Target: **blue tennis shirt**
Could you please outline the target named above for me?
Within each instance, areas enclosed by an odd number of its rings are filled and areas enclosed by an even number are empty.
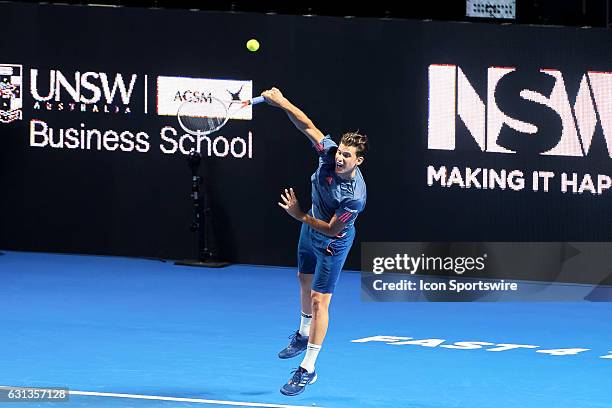
[[[365,208],[366,198],[366,185],[359,167],[357,167],[355,177],[350,180],[344,180],[335,174],[335,156],[338,146],[327,134],[320,143],[313,145],[319,156],[319,166],[311,177],[312,191],[312,216],[328,223],[335,213],[339,220],[347,224],[347,228],[352,227],[359,213]]]

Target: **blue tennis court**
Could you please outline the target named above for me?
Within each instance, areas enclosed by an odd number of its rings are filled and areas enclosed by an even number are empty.
[[[4,333],[0,341],[0,386],[70,387],[70,402],[59,406],[152,407],[238,406],[281,407],[414,407],[421,408],[610,407],[610,386],[612,382],[612,359],[604,358],[612,349],[612,311],[608,303],[372,303],[360,301],[360,274],[344,272],[332,301],[330,329],[316,366],[320,379],[297,397],[284,397],[278,390],[302,359],[279,360],[277,354],[299,323],[298,289],[294,269],[237,264],[221,270],[176,266],[169,262],[127,258],[8,252],[0,258],[0,323]]]

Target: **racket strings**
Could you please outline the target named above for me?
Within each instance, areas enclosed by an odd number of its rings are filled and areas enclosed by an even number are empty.
[[[213,100],[211,103],[197,103],[187,102],[182,105],[179,109],[178,115],[179,121],[183,129],[193,134],[207,134],[213,132],[221,127],[227,122],[228,116],[228,111],[226,106],[220,101]]]
[[[220,127],[223,123],[223,119],[219,118],[207,117],[195,117],[197,116],[188,117],[182,116],[183,122],[186,127],[194,132],[208,132],[213,131]]]

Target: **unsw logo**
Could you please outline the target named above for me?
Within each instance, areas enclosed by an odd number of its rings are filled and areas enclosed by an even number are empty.
[[[23,105],[22,88],[22,76],[23,69],[21,65],[4,64],[0,64],[0,122],[5,123],[9,123],[13,121],[22,119],[22,109]]]
[[[30,69],[30,91],[34,102],[33,110],[64,111],[96,112],[129,114],[132,112],[131,103],[136,84],[140,84],[137,74],[122,75],[118,73],[113,76],[103,72],[82,72],[78,71],[67,74],[57,69],[52,69],[41,76],[38,69]],[[147,91],[147,75],[141,80],[144,93],[144,113],[147,113],[146,95]]]
[[[600,125],[608,156],[612,158],[612,73],[589,71],[582,75],[572,104],[569,97],[562,72],[555,69],[544,69],[528,70],[511,67],[487,67],[486,99],[482,99],[460,66],[432,64],[429,69],[428,149],[443,150],[456,150],[457,118],[460,118],[472,139],[483,152],[536,154],[556,156],[588,156],[594,143],[597,125]]]

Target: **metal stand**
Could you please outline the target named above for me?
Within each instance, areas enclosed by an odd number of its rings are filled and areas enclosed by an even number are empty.
[[[198,233],[198,260],[184,260],[175,262],[176,265],[205,267],[216,268],[227,267],[229,263],[221,261],[215,260],[212,252],[209,248],[209,244],[208,235],[206,229],[210,220],[210,209],[208,205],[206,194],[200,189],[203,182],[202,176],[197,175],[201,160],[201,154],[192,151],[188,157],[188,164],[192,173],[192,190],[191,197],[193,201],[194,213],[194,219],[190,227],[190,231]]]

